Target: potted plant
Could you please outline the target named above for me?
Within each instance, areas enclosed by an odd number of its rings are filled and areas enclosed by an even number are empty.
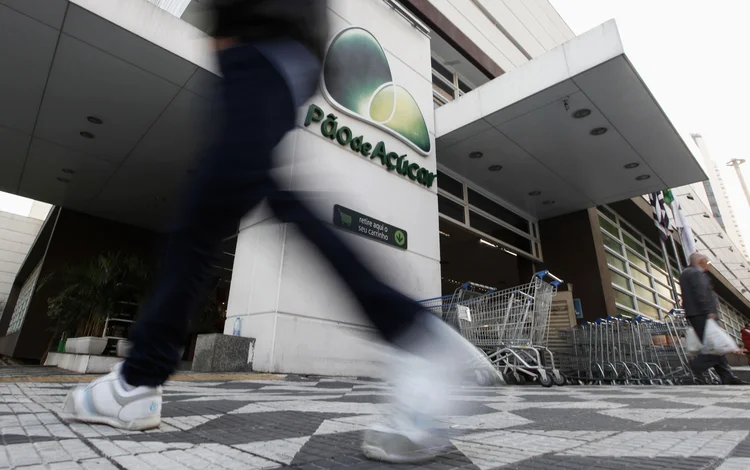
[[[59,280],[63,287],[58,294],[48,299],[48,315],[56,324],[56,336],[61,333],[69,338],[65,345],[65,352],[83,354],[102,354],[107,344],[106,338],[102,338],[104,325],[107,318],[116,314],[118,306],[124,302],[137,302],[141,300],[148,286],[149,271],[144,262],[135,256],[116,253],[105,253],[96,257],[89,262],[64,268]]]

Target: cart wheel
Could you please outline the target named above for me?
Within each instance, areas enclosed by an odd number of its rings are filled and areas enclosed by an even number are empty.
[[[567,381],[565,375],[558,371],[553,371],[552,375],[553,381],[556,386],[562,386],[566,385]]]
[[[527,381],[524,375],[519,374],[517,378],[516,379],[518,385],[525,385]]]
[[[540,374],[539,378],[539,382],[543,387],[548,388],[553,386],[554,384],[553,378],[550,374],[544,373],[545,374]]]
[[[515,377],[513,373],[502,373],[502,376],[507,385],[515,385],[517,382]]]

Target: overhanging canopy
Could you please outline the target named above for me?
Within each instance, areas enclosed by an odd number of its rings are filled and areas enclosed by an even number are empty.
[[[208,37],[198,29],[147,2],[127,0],[0,0],[0,186],[1,190],[98,216],[153,229],[163,229],[177,199],[175,194],[186,179],[201,143],[194,120],[207,106],[208,84],[218,80]]]
[[[455,101],[436,110],[437,157],[439,165],[463,176],[534,217],[545,218],[708,179],[703,170],[625,55],[616,25],[612,20],[497,78]],[[501,171],[488,171],[492,165],[502,165]],[[482,158],[469,158],[475,152],[483,154]]]

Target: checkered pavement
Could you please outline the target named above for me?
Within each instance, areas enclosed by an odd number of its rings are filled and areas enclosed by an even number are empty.
[[[365,460],[358,449],[364,429],[387,414],[391,388],[384,383],[353,379],[310,379],[290,376],[283,380],[225,380],[214,381],[173,381],[165,387],[162,427],[148,432],[125,432],[106,427],[64,422],[61,403],[72,384],[40,382],[0,383],[0,468],[56,469],[264,469],[290,467],[307,470],[385,467]],[[454,415],[440,417],[440,424],[455,447],[452,453],[426,466],[435,470],[457,468],[489,470],[495,468],[554,469],[712,469],[729,470],[750,469],[750,387],[570,386],[547,389],[536,386],[487,388],[469,387],[457,390],[452,397],[458,410]]]

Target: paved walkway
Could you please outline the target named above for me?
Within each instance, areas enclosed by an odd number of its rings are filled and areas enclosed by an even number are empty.
[[[67,469],[270,469],[289,466],[301,470],[382,468],[386,466],[364,460],[358,446],[364,429],[387,412],[390,388],[382,383],[351,379],[313,379],[267,376],[212,376],[190,375],[170,383],[165,389],[164,422],[160,429],[143,433],[123,432],[105,427],[66,423],[61,416],[62,401],[73,381],[69,375],[0,383],[0,468]],[[644,387],[572,386],[549,389],[530,387],[466,388],[456,392],[457,414],[441,420],[455,447],[454,452],[427,466],[433,470],[506,468],[511,469],[750,469],[750,387]]]

